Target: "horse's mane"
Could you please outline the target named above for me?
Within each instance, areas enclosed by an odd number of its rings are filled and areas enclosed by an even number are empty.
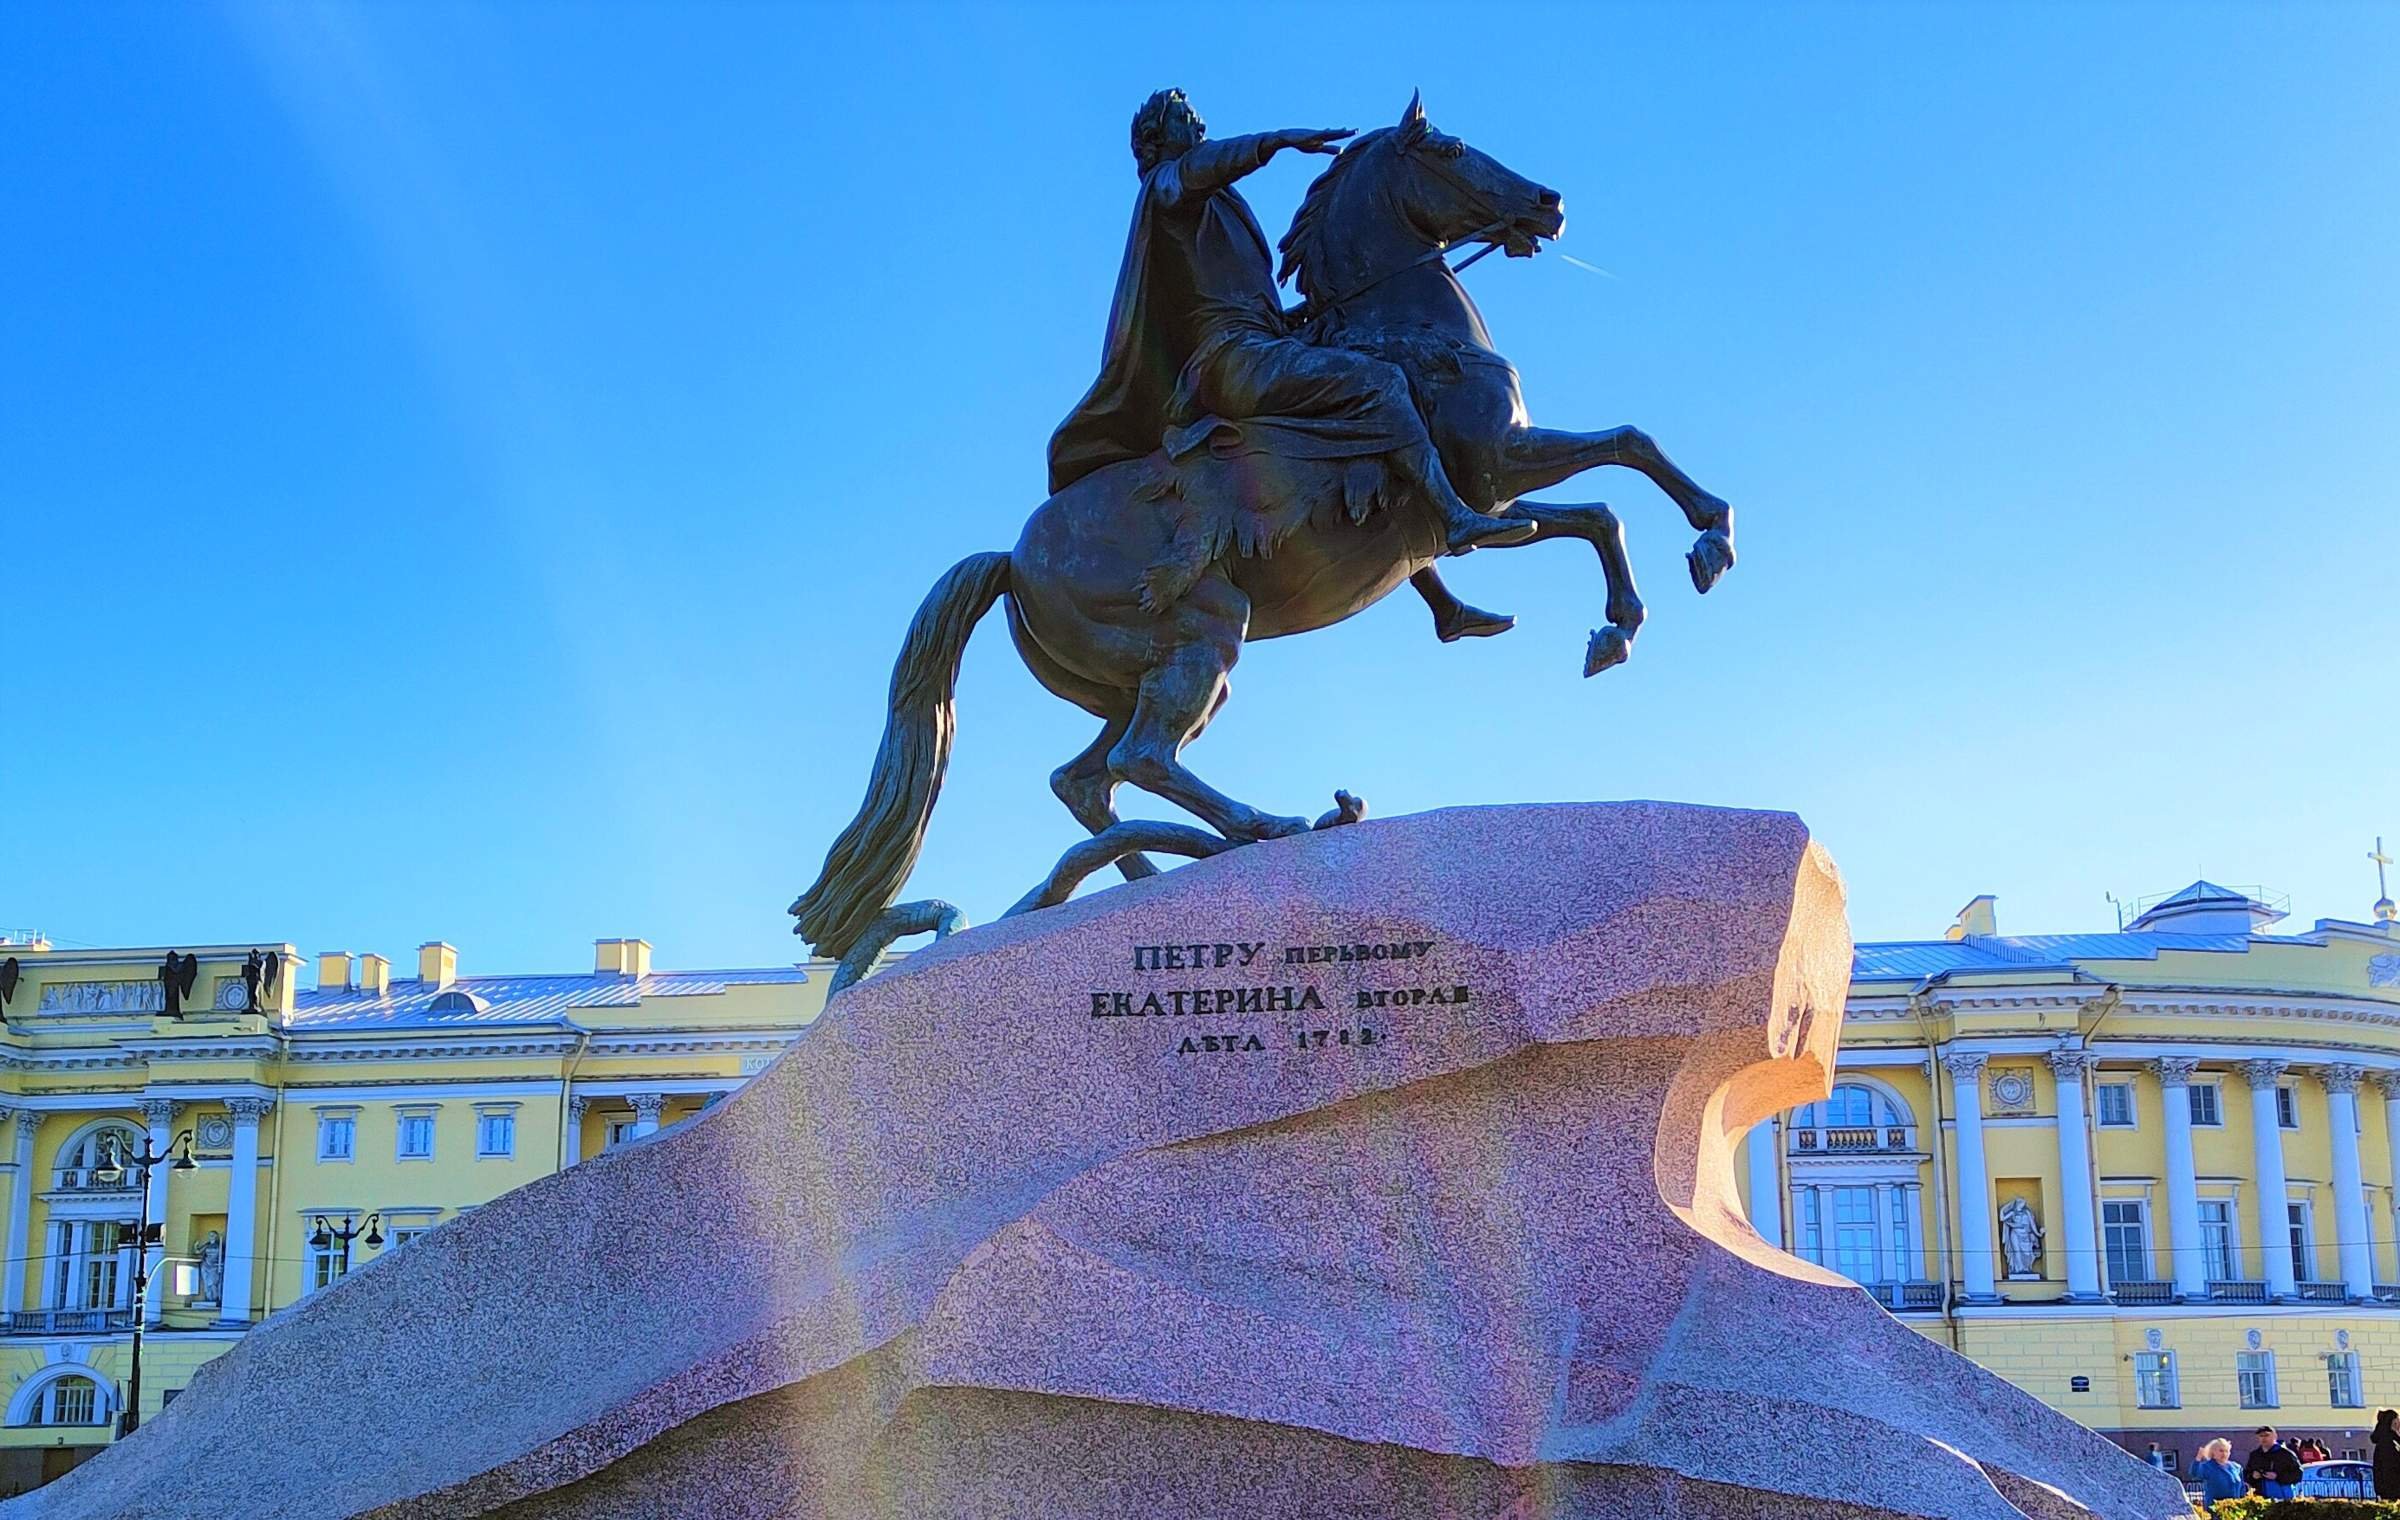
[[[1317,274],[1323,262],[1322,246],[1335,190],[1345,177],[1392,128],[1376,128],[1354,139],[1311,184],[1278,248],[1283,255],[1277,279],[1296,282],[1303,297],[1312,301],[1318,295]]]

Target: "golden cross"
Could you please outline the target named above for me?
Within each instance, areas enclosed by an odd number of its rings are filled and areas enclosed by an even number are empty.
[[[2393,863],[2393,858],[2385,852],[2382,839],[2378,836],[2375,842],[2375,847],[2368,858],[2378,865],[2379,898],[2389,898],[2386,868]]]

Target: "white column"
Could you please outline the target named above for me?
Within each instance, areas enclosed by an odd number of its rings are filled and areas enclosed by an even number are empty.
[[[2258,1197],[2254,1234],[2271,1297],[2289,1300],[2297,1296],[2288,1212],[2289,1193],[2276,1095],[2277,1086],[2289,1063],[2276,1060],[2252,1060],[2239,1068],[2249,1086]]]
[[[1880,1275],[1886,1281],[1896,1283],[1902,1279],[1898,1250],[1894,1242],[1895,1227],[1898,1211],[1898,1184],[1894,1182],[1880,1182],[1875,1185],[1876,1197],[1876,1218]]]
[[[2390,1196],[2395,1206],[2394,1212],[2385,1216],[2379,1223],[2392,1226],[2400,1234],[2400,1070],[2381,1070],[2374,1073],[2374,1080],[2383,1095],[2388,1152],[2393,1159],[2394,1177]],[[2400,1274],[2400,1247],[2395,1247],[2395,1271]],[[2392,1279],[2400,1282],[2400,1275]]]
[[[1959,1237],[1963,1296],[1967,1301],[1989,1301],[1996,1297],[1993,1245],[1994,1217],[1984,1152],[1981,1107],[1981,1078],[1987,1059],[1981,1052],[1953,1052],[1942,1057],[1942,1064],[1952,1080],[1955,1121],[1955,1161],[1960,1229]]]
[[[140,1105],[147,1125],[147,1149],[149,1154],[163,1154],[172,1147],[173,1123],[178,1104],[168,1099],[144,1099]],[[168,1181],[172,1171],[172,1161],[163,1160],[147,1169],[149,1219],[163,1230],[167,1217]],[[167,1284],[157,1278],[165,1255],[163,1245],[146,1252],[144,1269],[152,1281],[145,1313],[145,1323],[156,1325],[163,1315]]]
[[[1768,1245],[1783,1246],[1781,1187],[1776,1152],[1779,1125],[1770,1117],[1754,1126],[1747,1136],[1746,1149],[1750,1220],[1755,1230]]]
[[[2199,1064],[2194,1058],[2162,1058],[2150,1064],[2161,1085],[2161,1106],[2165,1138],[2171,1278],[2175,1295],[2180,1300],[2198,1302],[2206,1300],[2207,1262],[2200,1236],[2195,1160],[2190,1119],[2189,1083]]]
[[[4,1271],[0,1269],[0,1312],[13,1313],[27,1309],[26,1279],[29,1262],[41,1255],[30,1235],[30,1207],[34,1190],[34,1137],[41,1116],[32,1110],[13,1110],[13,1170],[11,1175]]]
[[[637,1119],[631,1136],[637,1139],[657,1133],[666,1097],[663,1093],[637,1093],[629,1095],[628,1099]]]
[[[2099,1256],[2090,1160],[2090,1136],[2082,1078],[2096,1060],[2089,1051],[2065,1048],[2050,1051],[2045,1058],[2055,1076],[2058,1142],[2068,1298],[2091,1299],[2100,1296]]]
[[[223,1281],[219,1320],[246,1326],[251,1318],[256,1249],[257,1187],[259,1164],[259,1131],[262,1118],[273,1107],[270,1099],[236,1097],[227,1101],[234,1130],[232,1147],[223,1264]]]
[[[2372,1246],[2364,1232],[2367,1216],[2360,1160],[2356,1093],[2365,1071],[2357,1065],[2337,1064],[2319,1068],[2317,1074],[2327,1093],[2332,1159],[2336,1253],[2348,1297],[2363,1301],[2373,1297]]]
[[[576,1165],[583,1159],[582,1148],[583,1127],[591,1100],[587,1097],[578,1095],[568,1098],[566,1109],[566,1128],[562,1167]]]
[[[1925,1249],[1931,1233],[1923,1215],[1923,1188],[1917,1183],[1903,1184],[1900,1193],[1900,1204],[1907,1227],[1906,1247],[1898,1254],[1902,1281],[1921,1281]]]

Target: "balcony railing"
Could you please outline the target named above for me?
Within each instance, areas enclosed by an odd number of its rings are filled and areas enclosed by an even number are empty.
[[[2162,1305],[2171,1303],[2174,1298],[2174,1285],[2168,1281],[2142,1280],[2118,1280],[2112,1284],[2113,1300],[2122,1305]]]
[[[2304,1281],[2297,1284],[2300,1300],[2307,1302],[2325,1302],[2342,1303],[2348,1300],[2347,1286],[2344,1282]]]
[[[2373,1295],[2377,1300],[2386,1301],[2400,1300],[2400,1284],[2376,1283],[2373,1288]]]
[[[1942,1288],[1939,1283],[1928,1281],[1909,1281],[1905,1282],[1883,1282],[1867,1285],[1879,1301],[1893,1311],[1935,1310],[1941,1308]]]
[[[2264,1281],[2208,1280],[2207,1285],[2208,1298],[2211,1302],[2254,1304],[2264,1304],[2270,1301]]]
[[[54,1172],[54,1189],[60,1191],[86,1193],[133,1193],[138,1190],[129,1171],[118,1169],[104,1174],[101,1168],[59,1167]]]
[[[134,1311],[129,1308],[38,1309],[0,1313],[0,1333],[29,1334],[101,1333],[132,1329]]]
[[[1857,1126],[1841,1127],[1802,1128],[1792,1131],[1792,1147],[1798,1152],[1820,1154],[1868,1153],[1886,1151],[1904,1151],[1909,1149],[1909,1132],[1906,1126]]]

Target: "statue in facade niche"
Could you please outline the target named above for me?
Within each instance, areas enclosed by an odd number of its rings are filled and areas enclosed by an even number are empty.
[[[212,1230],[201,1242],[197,1251],[198,1301],[208,1303],[221,1303],[223,1296],[224,1270],[224,1242],[221,1233]]]
[[[2034,1278],[2039,1276],[2044,1234],[2033,1209],[2022,1197],[2012,1197],[2001,1206],[1999,1213],[2001,1245],[2008,1276],[2012,1278]]]
[[[916,862],[955,733],[953,692],[964,645],[978,619],[1005,598],[1011,638],[1037,680],[1103,723],[1091,745],[1052,774],[1052,790],[1094,838],[1070,851],[1020,909],[1062,899],[1083,875],[1112,863],[1130,880],[1156,873],[1144,850],[1195,855],[1357,819],[1365,805],[1345,794],[1318,820],[1265,812],[1213,789],[1180,756],[1221,708],[1243,643],[1323,628],[1354,615],[1409,580],[1428,598],[1444,636],[1500,631],[1508,622],[1457,604],[1429,571],[1447,553],[1556,539],[1578,539],[1595,549],[1607,583],[1606,620],[1584,652],[1587,677],[1624,660],[1643,617],[1616,516],[1603,504],[1542,504],[1524,497],[1601,464],[1638,469],[1665,491],[1700,535],[1686,562],[1703,593],[1733,564],[1731,508],[1680,471],[1641,430],[1555,431],[1528,422],[1517,378],[1443,254],[1464,241],[1527,257],[1564,230],[1562,197],[1432,126],[1414,98],[1396,125],[1355,135],[1310,188],[1274,261],[1234,182],[1283,149],[1331,153],[1343,130],[1287,131],[1212,143],[1180,94],[1161,91],[1135,117],[1132,146],[1142,186],[1109,325],[1100,379],[1051,441],[1053,495],[1033,513],[1013,551],[969,555],[938,580],[911,623],[892,677],[887,720],[865,801],[791,911],[819,954],[840,959],[871,939]],[[1128,781],[1197,815],[1209,830],[1118,820],[1114,793]],[[1305,300],[1287,312],[1276,293],[1278,278],[1293,280]]]

